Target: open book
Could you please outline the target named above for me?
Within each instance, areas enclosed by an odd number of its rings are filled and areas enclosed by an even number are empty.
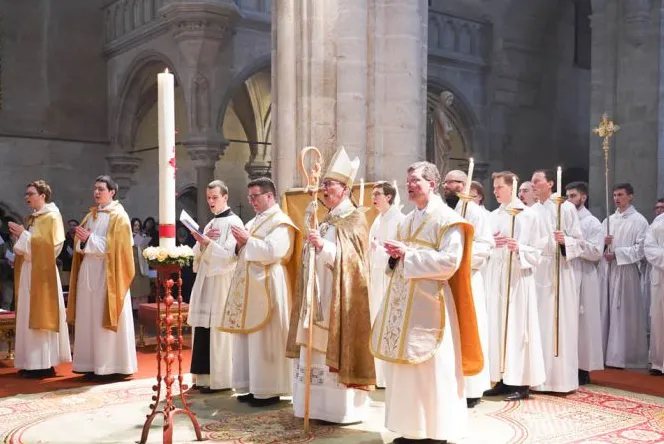
[[[196,232],[198,234],[203,238],[203,234],[198,231],[199,229],[199,224],[184,210],[182,210],[180,216],[180,220],[186,228],[190,231]]]

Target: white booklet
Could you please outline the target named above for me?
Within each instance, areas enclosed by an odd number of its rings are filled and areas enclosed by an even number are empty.
[[[202,238],[203,234],[198,231],[199,229],[199,224],[184,210],[182,210],[180,216],[180,220],[185,226],[189,231],[194,231],[200,235]]]

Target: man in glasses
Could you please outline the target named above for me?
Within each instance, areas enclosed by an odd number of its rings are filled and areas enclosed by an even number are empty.
[[[359,167],[359,159],[350,160],[345,150],[341,147],[333,157],[323,178],[321,191],[323,203],[331,210],[318,229],[310,229],[303,251],[302,290],[296,297],[303,310],[293,311],[287,354],[295,359],[295,377],[293,403],[295,416],[303,418],[307,385],[304,378],[306,373],[309,316],[314,315],[309,413],[311,419],[342,424],[364,421],[368,410],[368,392],[376,383],[374,360],[368,348],[371,327],[368,286],[369,227],[363,213],[354,206],[349,197],[351,188]],[[310,313],[306,291],[310,266],[314,267],[313,313]],[[310,262],[310,245],[314,247],[315,258]]]
[[[279,207],[276,201],[276,191],[274,183],[268,178],[258,178],[248,183],[248,199],[257,215],[243,227],[231,225],[230,229],[237,243],[236,251],[238,260],[222,316],[220,330],[234,334],[233,343],[232,386],[235,391],[244,394],[237,397],[238,401],[257,407],[267,406],[278,403],[281,395],[289,395],[292,390],[292,366],[284,354],[288,331],[290,293],[293,283],[289,281],[287,268],[291,259],[297,229],[291,220]]]

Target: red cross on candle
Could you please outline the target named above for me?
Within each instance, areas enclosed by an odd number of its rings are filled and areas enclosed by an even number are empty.
[[[175,177],[177,168],[176,165],[176,158],[174,154],[173,153],[173,157],[171,157],[168,163],[173,169],[174,171],[174,179]]]

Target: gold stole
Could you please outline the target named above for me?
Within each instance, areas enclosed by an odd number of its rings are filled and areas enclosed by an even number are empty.
[[[216,328],[221,331],[239,334],[248,334],[262,329],[269,321],[273,312],[273,303],[270,288],[270,281],[271,269],[275,264],[262,265],[258,263],[245,261],[244,245],[238,253],[238,262],[231,283],[230,289],[223,312],[221,325]],[[259,224],[250,228],[250,237],[263,240],[280,226],[286,225],[298,231],[286,214],[279,210],[274,212]],[[293,257],[291,248],[291,255],[275,265],[287,265]]]
[[[55,250],[55,246],[64,242],[65,236],[62,219],[60,213],[54,211],[28,217],[28,229],[31,225],[35,227],[31,235],[30,245],[31,253],[30,298],[30,307],[29,328],[59,332],[59,298]],[[17,255],[14,272],[15,276],[16,300],[19,301],[18,292],[20,284],[21,270],[24,259],[23,255]],[[18,303],[15,310],[19,310]]]
[[[110,217],[106,237],[105,269],[106,273],[106,299],[102,327],[117,332],[118,323],[124,304],[125,298],[128,292],[135,273],[135,267],[133,257],[131,226],[122,205],[118,203],[112,203],[111,208],[100,210],[96,207],[92,207],[81,223],[82,227],[91,218],[96,221],[98,212],[108,212]],[[81,242],[77,239],[75,243],[75,251],[72,266],[67,311],[67,318],[70,325],[75,323],[78,275],[84,255],[77,251],[77,245]]]
[[[417,364],[429,360],[437,351],[442,342],[445,323],[444,282],[427,279],[408,279],[404,277],[403,259],[393,271],[384,301],[374,323],[370,345],[371,351],[376,358],[389,362],[401,364]],[[438,250],[446,230],[457,225],[464,232],[464,248],[460,267],[448,281],[455,303],[460,333],[462,367],[464,375],[471,376],[479,373],[484,365],[471,286],[471,265],[474,230],[471,224],[462,221],[450,223],[439,228],[435,239],[431,239],[431,233],[421,233],[435,212],[429,213],[414,233],[412,231],[412,218],[407,228],[405,244],[422,249]],[[407,344],[417,341],[417,347],[407,347]],[[417,314],[417,318],[413,319],[413,313]],[[403,234],[399,231],[400,240]]]

